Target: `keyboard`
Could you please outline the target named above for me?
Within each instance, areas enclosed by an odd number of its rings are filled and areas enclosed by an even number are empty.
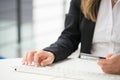
[[[72,80],[120,80],[120,75],[118,75],[106,74],[101,71],[99,67],[96,63],[96,61],[92,61],[84,60],[77,58],[79,59],[68,59],[64,61],[62,61],[58,63],[56,63],[52,65],[44,67],[36,67],[33,65],[29,66],[25,65],[15,66],[15,71],[29,73],[41,75],[50,76],[62,78],[66,78]]]

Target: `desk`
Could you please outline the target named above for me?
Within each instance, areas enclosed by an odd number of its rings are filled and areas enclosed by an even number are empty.
[[[70,80],[72,79],[57,78],[49,76],[38,75],[34,74],[23,73],[14,71],[14,66],[18,66],[21,65],[21,58],[17,58],[15,59],[6,59],[0,60],[0,79],[3,80]],[[86,71],[95,72],[99,73],[103,73],[104,74],[100,68],[97,64],[96,61],[85,60],[81,60],[80,58],[79,62],[80,60],[81,67],[80,65],[81,70]],[[119,80],[120,80],[120,78],[118,79]]]
[[[14,71],[14,66],[18,66],[17,65],[19,66],[21,63],[21,59],[17,58],[19,59],[6,59],[0,60],[0,80],[50,80],[51,79],[52,80],[53,77],[49,77],[45,76],[41,75],[43,76],[39,75],[32,74],[22,73]]]

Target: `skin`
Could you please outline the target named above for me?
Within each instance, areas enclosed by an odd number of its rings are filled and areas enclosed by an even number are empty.
[[[53,53],[46,51],[40,50],[42,51],[34,51],[26,52],[22,61],[22,64],[25,65],[31,65],[32,63],[33,61],[34,63],[34,65],[37,66],[46,66],[52,64],[55,58],[55,55],[54,57]]]
[[[34,65],[37,66],[47,66],[52,64],[55,58],[54,54],[50,52],[41,50],[42,51],[34,51],[26,52],[22,61],[23,65],[31,65],[32,63],[33,61],[34,63]],[[107,55],[106,59],[101,59],[98,61],[98,65],[100,66],[103,71],[104,72],[110,74],[120,74],[120,55],[112,54],[108,54],[110,55]]]
[[[120,74],[120,55],[114,54],[110,54],[108,55],[107,55],[106,59],[100,59],[98,62],[99,67],[100,66],[103,71],[103,72],[111,74]]]

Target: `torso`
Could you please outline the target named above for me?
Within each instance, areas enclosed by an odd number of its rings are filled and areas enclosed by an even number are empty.
[[[113,4],[113,1],[107,0],[101,0],[102,7],[101,5],[98,13],[98,18],[96,23],[95,30],[93,38],[92,47],[91,51],[92,55],[99,56],[103,56],[103,57],[107,55],[109,53],[111,53],[120,54],[120,33],[119,35],[120,29],[120,18],[119,20],[120,14],[119,16],[120,12],[120,0],[115,4]]]

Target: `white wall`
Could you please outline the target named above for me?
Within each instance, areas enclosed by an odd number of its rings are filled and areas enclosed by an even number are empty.
[[[45,47],[50,45],[52,43],[56,41],[61,32],[64,28],[64,21],[65,11],[66,13],[68,9],[65,8],[65,6],[63,6],[64,0],[34,0],[33,5],[33,28],[35,44],[37,49],[41,49]],[[71,0],[66,0],[66,1],[69,5],[69,1]],[[67,6],[69,6],[68,4]]]

